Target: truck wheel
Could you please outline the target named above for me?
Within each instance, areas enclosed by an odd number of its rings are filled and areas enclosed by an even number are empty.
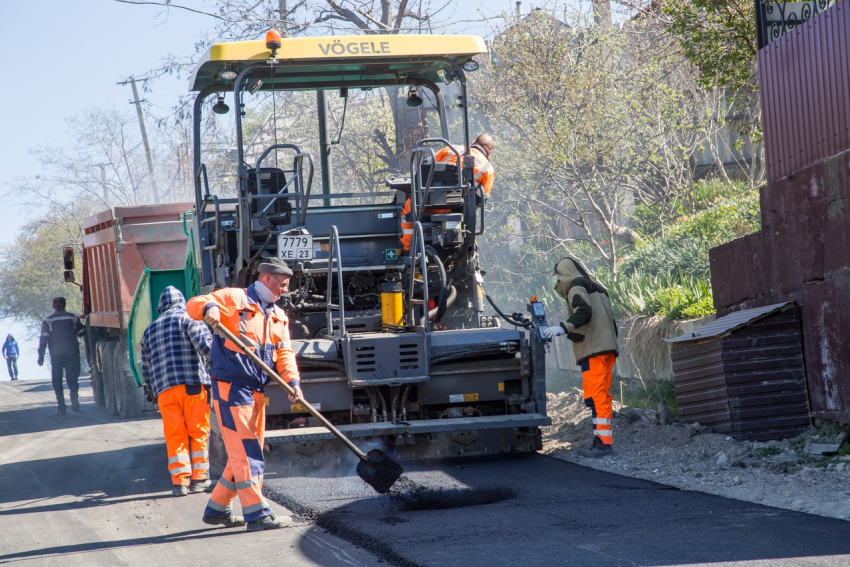
[[[100,352],[101,350],[97,344],[93,350],[93,355],[94,359],[91,365],[91,384],[95,405],[100,407],[104,406],[104,397],[102,371],[103,366],[102,365]]]
[[[102,351],[103,373],[102,377],[104,396],[104,402],[108,414],[113,416],[118,414],[116,399],[115,383],[113,365],[114,367],[114,355],[117,344],[117,341],[109,341],[104,344]]]
[[[143,389],[138,387],[130,371],[128,347],[126,339],[122,339],[117,344],[114,354],[114,376],[115,394],[118,412],[123,419],[134,418],[141,416],[145,400]]]

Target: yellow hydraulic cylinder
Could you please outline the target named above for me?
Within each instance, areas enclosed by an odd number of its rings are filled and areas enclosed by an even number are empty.
[[[382,325],[386,326],[392,326],[399,327],[403,326],[404,320],[402,287],[401,283],[395,282],[389,282],[381,284]]]

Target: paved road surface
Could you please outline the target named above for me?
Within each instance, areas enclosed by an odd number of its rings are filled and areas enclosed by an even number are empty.
[[[244,565],[248,557],[258,560],[250,563],[286,566],[371,566],[380,564],[373,556],[306,522],[289,529],[248,534],[244,528],[231,530],[207,526],[200,521],[207,497],[200,494],[179,498],[171,497],[160,419],[153,416],[127,422],[107,416],[104,409],[93,406],[87,381],[82,381],[82,412],[60,416],[55,414],[55,400],[49,381],[0,382],[0,564],[25,565],[182,565]],[[277,512],[287,513],[282,507],[274,505]]]
[[[270,497],[309,517],[317,518],[318,524],[398,565],[486,567],[591,566],[731,565],[752,567],[795,566],[850,566],[850,523],[693,492],[594,470],[540,455],[527,455],[510,458],[445,462],[426,471],[408,473],[409,478],[422,486],[450,488],[506,488],[516,490],[517,498],[496,504],[447,510],[401,511],[390,497],[374,495],[355,475],[341,479],[320,477],[266,481],[265,488]]]
[[[0,382],[0,564],[45,565],[301,565],[346,566],[374,565],[483,566],[652,566],[837,567],[850,565],[850,523],[690,492],[588,469],[537,454],[501,459],[438,462],[408,474],[418,484],[430,487],[510,488],[516,491],[515,499],[485,506],[444,510],[401,511],[389,497],[376,496],[351,471],[340,479],[319,471],[311,477],[284,477],[271,469],[265,478],[268,497],[318,522],[319,528],[304,520],[292,529],[254,534],[205,526],[199,521],[206,498],[201,495],[171,498],[159,420],[153,416],[127,422],[112,418],[85,397],[81,413],[56,416],[51,387],[47,381]]]

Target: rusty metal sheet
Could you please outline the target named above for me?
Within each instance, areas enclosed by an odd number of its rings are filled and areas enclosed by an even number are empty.
[[[754,322],[789,308],[793,303],[787,302],[735,312],[720,318],[683,336],[672,339],[662,339],[666,342],[681,344],[702,341],[709,339],[718,339],[728,335],[734,331]]]
[[[768,181],[778,180],[812,164],[850,148],[850,108],[847,103],[847,94],[850,90],[850,8],[846,2],[840,2],[831,8],[820,13],[760,50],[757,56]]]

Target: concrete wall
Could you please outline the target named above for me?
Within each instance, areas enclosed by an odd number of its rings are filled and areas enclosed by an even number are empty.
[[[850,343],[847,339],[850,328],[850,151],[846,151],[770,183],[761,189],[762,231],[710,250],[714,302],[719,317],[733,311],[788,301],[795,301],[801,306],[805,363],[812,415],[850,424]]]

